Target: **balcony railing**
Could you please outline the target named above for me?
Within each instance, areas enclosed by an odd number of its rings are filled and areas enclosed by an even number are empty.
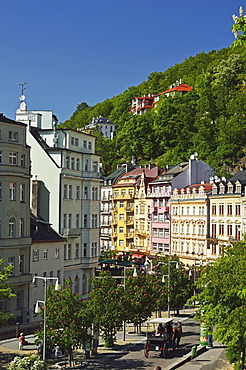
[[[66,236],[70,236],[81,235],[82,233],[82,228],[63,228],[62,231],[62,235]]]

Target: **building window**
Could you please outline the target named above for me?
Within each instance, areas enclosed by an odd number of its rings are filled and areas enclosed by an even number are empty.
[[[20,184],[20,201],[23,202],[25,201],[25,184]]]
[[[69,168],[69,156],[66,156],[65,161],[65,166],[68,170]]]
[[[154,222],[158,222],[158,215],[155,211],[155,213],[153,213],[153,220]]]
[[[119,233],[124,233],[124,227],[119,227]]]
[[[221,204],[219,206],[219,215],[222,216],[224,215],[224,206],[225,205]]]
[[[75,248],[75,258],[79,258],[79,243],[76,243]]]
[[[235,225],[235,229],[236,239],[239,240],[240,240],[240,225]]]
[[[120,208],[124,208],[124,201],[120,201]]]
[[[75,159],[73,156],[71,159],[71,169],[73,169],[74,171],[75,167]]]
[[[64,214],[63,217],[63,228],[66,229],[67,227],[67,214]]]
[[[157,228],[153,228],[153,236],[156,237],[158,236],[158,233]]]
[[[15,200],[16,198],[16,184],[14,183],[10,183],[9,187],[10,193],[10,200]]]
[[[232,216],[232,204],[228,204],[227,207],[227,214],[228,216]]]
[[[80,215],[78,214],[76,214],[76,228],[79,228],[80,226]]]
[[[18,133],[17,132],[9,131],[9,140],[14,141],[18,141]]]
[[[98,171],[98,162],[94,161],[93,162],[93,172],[97,173]]]
[[[8,265],[14,266],[13,267],[11,274],[12,276],[15,275],[15,270],[14,272],[15,268],[15,257],[8,257]]]
[[[15,219],[13,218],[12,217],[9,221],[9,237],[15,237]]]
[[[165,238],[169,238],[170,237],[170,233],[169,229],[164,229],[164,236]]]
[[[25,155],[23,155],[25,154],[21,155],[21,167],[24,168],[25,166]]]
[[[144,205],[140,205],[140,214],[144,214],[145,212],[145,206]]]
[[[89,187],[85,186],[84,191],[84,199],[87,200],[88,198],[88,188]]]
[[[2,200],[2,183],[0,181],[0,200]]]
[[[72,214],[68,214],[68,228],[71,229],[72,227]]]
[[[164,222],[164,215],[165,214],[161,213],[159,215],[159,222]]]
[[[214,215],[215,217],[216,213],[216,205],[213,204],[212,207],[212,215]]]
[[[87,171],[89,170],[89,163],[88,159],[85,159],[85,165],[84,170]]]
[[[15,152],[10,152],[9,155],[9,164],[12,165],[17,165],[17,153]]]
[[[58,259],[59,257],[59,247],[56,247],[55,250],[55,258]]]
[[[44,249],[43,257],[44,259],[48,259],[48,250],[46,249]]]
[[[68,259],[71,259],[71,244],[68,244],[67,252],[68,256]]]
[[[228,236],[232,236],[232,225],[227,225],[227,232]]]
[[[86,150],[87,148],[87,141],[84,140],[83,142],[83,146]]]
[[[19,220],[19,237],[23,237],[24,235],[24,220],[25,219],[21,218]]]
[[[79,292],[79,279],[77,275],[74,280],[74,293],[78,294]]]
[[[38,261],[39,259],[39,249],[33,249],[33,261]]]
[[[57,274],[58,284],[60,284],[61,279],[61,275],[60,270],[57,270]]]
[[[2,164],[2,151],[0,151],[0,164]]]
[[[212,224],[212,238],[216,238],[216,232],[217,234],[216,228],[216,224]]]
[[[67,200],[67,193],[68,195],[67,188],[67,184],[64,184],[64,195],[63,195],[65,200],[66,198]]]
[[[68,190],[68,195],[69,199],[72,199],[72,185],[69,185]]]
[[[88,149],[90,149],[91,151],[92,147],[92,143],[90,142],[88,142]]]
[[[236,216],[240,216],[241,214],[241,208],[239,204],[236,204],[235,207],[235,214]]]
[[[224,224],[219,224],[219,235],[224,235]]]
[[[67,246],[68,245],[64,244],[64,260],[68,259],[67,258]]]
[[[77,186],[76,189],[76,199],[79,200],[80,198],[80,186]]]
[[[78,170],[79,172],[80,168],[80,160],[78,157],[76,160],[76,170]]]
[[[83,256],[86,257],[87,257],[87,243],[84,243],[83,250]]]
[[[84,228],[87,228],[87,222],[88,224],[87,220],[88,222],[87,215],[86,213],[84,216],[84,224],[83,222],[84,226],[83,224]]]
[[[78,146],[79,142],[78,138],[75,138],[75,146]]]
[[[120,214],[119,216],[119,220],[123,221],[124,219],[124,214]]]

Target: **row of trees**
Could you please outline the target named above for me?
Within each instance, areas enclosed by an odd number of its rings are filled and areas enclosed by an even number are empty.
[[[106,347],[112,347],[116,340],[116,333],[122,328],[123,322],[132,322],[136,327],[140,328],[142,323],[148,319],[154,311],[166,308],[168,303],[168,292],[167,281],[162,283],[162,276],[168,273],[167,266],[168,258],[164,257],[159,273],[155,274],[147,274],[144,276],[133,277],[132,269],[125,269],[125,276],[122,271],[121,283],[117,282],[115,278],[111,276],[109,272],[101,272],[99,276],[92,279],[93,288],[87,300],[82,300],[81,296],[73,292],[71,288],[71,283],[69,279],[61,289],[57,292],[51,284],[48,289],[46,311],[47,309],[47,324],[46,339],[47,344],[51,349],[57,344],[63,351],[67,350],[71,362],[72,358],[72,350],[80,347],[91,340],[90,330],[93,323],[97,323]],[[171,263],[170,286],[170,305],[177,310],[182,307],[193,292],[193,284],[180,263],[177,270]],[[40,339],[43,335],[43,327],[38,333]]]

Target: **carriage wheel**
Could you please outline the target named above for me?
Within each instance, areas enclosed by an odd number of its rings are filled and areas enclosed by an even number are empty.
[[[150,348],[147,342],[145,345],[144,351],[144,355],[147,359],[149,355],[149,353]]]
[[[167,356],[168,348],[167,343],[164,343],[163,347],[162,352],[163,357],[166,358]]]

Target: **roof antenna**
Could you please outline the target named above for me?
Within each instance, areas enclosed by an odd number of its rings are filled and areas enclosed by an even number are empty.
[[[26,89],[25,85],[28,83],[24,83],[20,84],[22,83],[18,84],[22,87],[22,93],[20,94],[24,95],[24,90]]]
[[[27,107],[26,104],[26,102],[24,101],[26,97],[25,98],[24,91],[26,89],[25,85],[28,83],[24,83],[20,84],[22,83],[18,84],[21,86],[21,94],[19,98],[20,102],[21,100],[20,106],[20,110],[21,112],[25,112]]]

